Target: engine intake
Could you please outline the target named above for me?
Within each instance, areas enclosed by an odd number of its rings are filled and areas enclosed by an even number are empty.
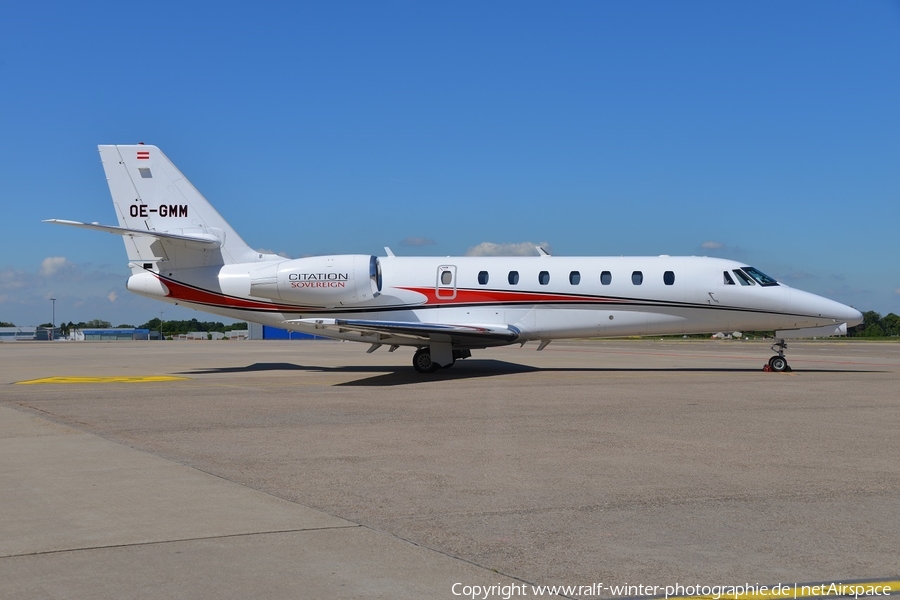
[[[303,258],[281,262],[250,272],[250,295],[287,302],[320,307],[333,307],[359,303],[372,299],[380,293],[382,284],[380,263],[377,257],[368,255],[338,255]]]

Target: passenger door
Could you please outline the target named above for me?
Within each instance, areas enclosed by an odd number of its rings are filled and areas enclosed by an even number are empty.
[[[456,286],[457,273],[456,272],[456,266],[452,265],[442,265],[437,268],[436,285],[436,298],[446,300],[454,299],[457,293]]]

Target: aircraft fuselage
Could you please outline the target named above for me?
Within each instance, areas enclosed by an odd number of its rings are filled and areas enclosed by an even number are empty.
[[[129,284],[129,289],[148,296],[239,319],[260,322],[292,330],[316,333],[315,325],[288,321],[304,319],[333,319],[384,320],[423,323],[461,323],[496,326],[513,325],[521,334],[512,343],[539,339],[626,336],[790,329],[823,326],[857,320],[860,313],[844,305],[782,284],[763,285],[754,280],[744,284],[735,272],[747,267],[742,262],[706,257],[388,257],[379,258],[382,277],[381,293],[356,303],[295,304],[250,296],[250,283],[254,273],[263,267],[259,263],[188,269],[184,272],[142,273],[137,276],[160,278],[168,295],[146,293]],[[301,276],[292,272],[291,279],[308,285],[326,287],[343,283],[350,277],[346,273],[336,272]],[[329,336],[366,342],[358,332],[328,332]],[[471,343],[471,347],[499,345],[497,341]],[[382,338],[383,343],[393,343],[389,337]]]

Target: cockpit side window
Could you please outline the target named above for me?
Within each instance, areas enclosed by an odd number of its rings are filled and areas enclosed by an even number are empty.
[[[755,285],[755,282],[746,274],[742,270],[738,269],[734,269],[733,273],[737,276],[738,280],[742,286],[748,286]]]
[[[746,273],[758,283],[762,286],[775,286],[779,285],[775,279],[765,274],[753,267],[744,267],[743,270]]]
[[[728,271],[724,271],[723,273],[724,279],[724,284],[727,285],[735,285],[735,283]]]

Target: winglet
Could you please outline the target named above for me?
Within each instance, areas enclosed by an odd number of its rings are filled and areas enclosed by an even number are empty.
[[[540,246],[535,247],[541,257],[551,256],[550,255],[545,249]]]
[[[384,249],[388,257],[394,257],[395,255],[391,249],[387,246],[385,246]]]

